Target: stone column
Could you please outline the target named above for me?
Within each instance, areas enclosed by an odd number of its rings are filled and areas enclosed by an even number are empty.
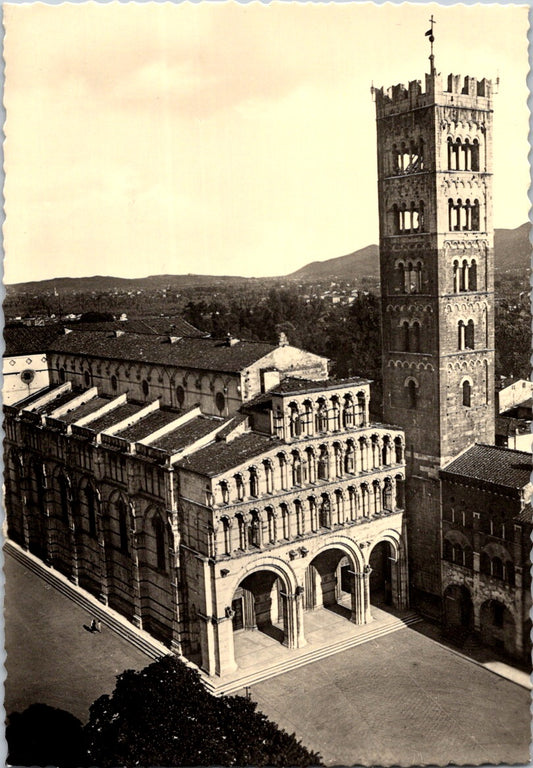
[[[198,618],[200,622],[201,669],[211,676],[216,674],[217,669],[215,647],[215,628],[212,621],[212,618],[198,611]]]
[[[234,671],[237,667],[234,651],[233,622],[232,621],[234,613],[231,607],[226,607],[224,617],[213,618],[213,622],[216,647],[217,651],[216,656],[215,670],[217,675],[223,676]]]
[[[374,619],[371,613],[370,590],[370,576],[372,569],[370,565],[365,565],[362,574],[362,580],[364,623],[369,623]]]
[[[349,572],[353,577],[351,596],[351,613],[350,620],[354,623],[358,625],[365,623],[364,604],[363,579],[363,574],[358,572],[350,571]]]
[[[281,592],[283,616],[284,638],[282,644],[290,649],[297,648],[305,646],[306,642],[304,634],[303,601],[304,587],[297,587],[296,593],[293,594]]]

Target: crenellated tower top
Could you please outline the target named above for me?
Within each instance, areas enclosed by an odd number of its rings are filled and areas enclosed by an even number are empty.
[[[443,106],[458,107],[492,110],[492,81],[485,78],[479,79],[474,77],[449,74],[445,88],[440,74],[435,72],[425,75],[425,86],[423,90],[421,80],[412,80],[408,85],[398,84],[387,89],[381,88],[374,89],[376,105],[376,113],[378,118],[411,111],[418,108],[430,106],[436,104]]]

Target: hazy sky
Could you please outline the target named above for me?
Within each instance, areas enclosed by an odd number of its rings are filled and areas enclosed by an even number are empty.
[[[280,3],[240,5],[236,3],[129,4],[4,5],[6,77],[5,281],[9,283],[59,276],[106,275],[127,276],[187,272],[252,275],[286,274],[309,262],[343,255],[378,240],[375,123],[370,87],[422,79],[428,68],[428,18],[435,13],[436,65],[440,72],[501,79],[495,103],[494,162],[494,226],[515,228],[528,218],[527,6],[465,6]]]

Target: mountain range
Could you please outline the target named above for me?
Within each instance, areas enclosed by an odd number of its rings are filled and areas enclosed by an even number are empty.
[[[121,278],[106,276],[99,276],[75,278],[60,278],[7,285],[6,290],[10,294],[35,291],[68,293],[79,292],[83,293],[116,290],[123,291],[169,289],[177,290],[191,286],[221,285],[238,282],[265,281],[267,278],[247,278],[235,276],[188,275],[157,275],[141,278]],[[284,277],[287,278],[308,280],[329,278],[346,279],[360,279],[364,277],[379,279],[379,248],[375,243],[345,255],[321,261],[315,261]],[[514,229],[496,229],[494,241],[495,259],[495,271],[500,272],[511,270],[528,271],[531,264],[531,245],[529,241],[530,224],[526,223]]]

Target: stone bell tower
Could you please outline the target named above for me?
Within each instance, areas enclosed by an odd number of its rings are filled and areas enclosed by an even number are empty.
[[[450,75],[444,83],[434,67],[433,52],[424,85],[419,81],[374,91],[376,104],[382,310],[384,419],[406,429],[408,493],[407,511],[411,590],[418,607],[437,613],[440,597],[440,501],[438,469],[473,442],[494,443],[494,315],[492,194],[492,84],[489,80]]]

